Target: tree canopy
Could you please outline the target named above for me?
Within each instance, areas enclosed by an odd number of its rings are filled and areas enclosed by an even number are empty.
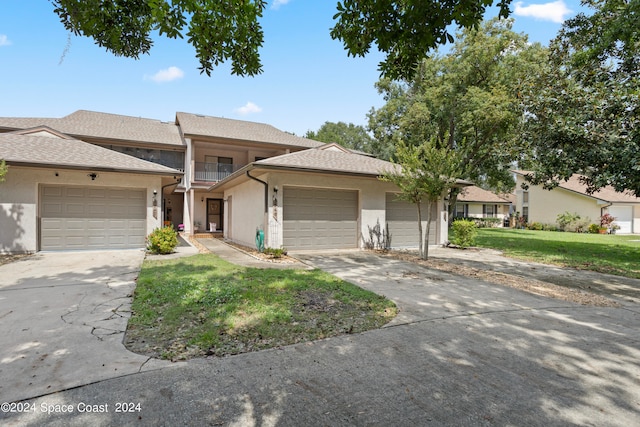
[[[529,44],[526,36],[511,31],[511,21],[495,19],[484,23],[476,30],[463,30],[449,54],[431,56],[423,61],[413,79],[399,82],[383,79],[377,84],[386,101],[386,105],[369,113],[369,125],[380,145],[379,155],[383,157],[392,156],[397,137],[409,144],[416,145],[435,137],[449,149],[457,152],[461,163],[460,177],[497,191],[510,191],[515,184],[510,172],[513,162],[521,154],[520,127],[523,111],[520,95],[524,88],[529,86],[545,58],[543,46]]]
[[[232,61],[232,74],[253,76],[262,72],[259,50],[263,44],[264,36],[260,21],[267,3],[265,0],[236,0],[232,1],[200,0],[50,0],[64,27],[74,34],[93,38],[97,44],[116,55],[136,58],[149,52],[153,44],[152,32],[171,38],[186,38],[195,48],[201,71],[210,75],[214,67],[228,60]],[[464,28],[475,28],[482,19],[486,8],[494,4],[494,0],[444,0],[406,0],[399,2],[380,0],[344,0],[337,3],[336,23],[330,32],[331,37],[342,41],[349,56],[365,56],[375,44],[387,57],[380,65],[381,74],[392,78],[409,77],[426,54],[437,46],[454,40],[448,29],[454,24]],[[508,16],[510,0],[497,0],[501,16]]]
[[[373,142],[373,138],[369,135],[364,127],[359,125],[349,124],[342,122],[335,123],[326,121],[317,132],[312,131],[308,131],[305,136],[307,138],[328,143],[337,143],[347,148],[364,152],[371,152],[371,146]]]
[[[529,165],[533,173],[529,178],[530,182],[552,188],[561,180],[567,179],[576,173],[582,175],[590,192],[611,184],[618,191],[630,190],[640,197],[640,36],[638,30],[640,15],[640,0],[588,0],[586,4],[596,9],[592,15],[581,14],[567,21],[550,47],[549,66],[543,69],[535,88],[529,92],[524,101],[527,112],[525,138],[532,156]]]
[[[380,64],[379,68],[383,76],[393,79],[404,78],[411,78],[420,63],[432,49],[444,44],[453,42],[454,38],[449,31],[454,23],[458,28],[475,29],[483,19],[486,9],[494,4],[494,0],[406,0],[402,1],[362,0],[343,0],[337,4],[338,13],[333,17],[338,21],[331,31],[331,37],[343,41],[345,48],[350,56],[365,56],[374,45],[387,56]],[[509,7],[511,0],[499,0],[497,4],[499,11],[499,16],[505,18],[510,14]]]

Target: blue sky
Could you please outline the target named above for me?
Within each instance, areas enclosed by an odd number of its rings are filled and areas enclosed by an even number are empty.
[[[69,48],[64,55],[69,36],[53,11],[51,3],[45,0],[1,0],[0,5],[0,116],[21,117],[61,117],[80,109],[171,121],[179,111],[267,123],[302,136],[309,130],[318,130],[325,121],[343,122],[366,125],[366,115],[372,107],[379,108],[383,103],[374,86],[379,77],[377,66],[383,56],[376,52],[364,58],[348,58],[341,43],[330,38],[329,30],[333,25],[336,1],[316,0],[272,0],[266,10],[262,22],[266,38],[261,53],[264,73],[255,77],[232,76],[228,64],[215,68],[211,78],[200,74],[193,48],[184,40],[157,39],[151,53],[137,60],[113,56],[87,38],[71,36]],[[511,6],[515,20],[514,30],[528,34],[531,40],[546,44],[555,36],[563,20],[573,16],[581,9],[577,0],[560,0],[547,3],[514,2]]]

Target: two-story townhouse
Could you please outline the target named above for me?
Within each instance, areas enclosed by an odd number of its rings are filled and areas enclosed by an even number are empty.
[[[371,231],[378,224],[391,237],[391,247],[417,247],[416,207],[397,199],[398,188],[377,178],[384,171],[398,166],[331,144],[324,144],[287,133],[265,124],[178,112],[174,123],[81,110],[61,118],[0,118],[0,158],[5,158],[10,169],[5,183],[0,183],[0,229],[3,233],[0,252],[32,252],[40,250],[121,248],[144,247],[144,235],[163,224],[182,225],[187,234],[203,231],[222,233],[226,239],[253,246],[257,234],[262,232],[268,246],[298,249],[365,247]],[[439,244],[447,240],[447,212],[443,198],[434,208],[430,244]],[[133,223],[135,238],[125,238]]]

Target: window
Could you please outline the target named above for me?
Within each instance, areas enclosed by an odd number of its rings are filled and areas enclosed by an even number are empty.
[[[523,217],[525,222],[528,222],[528,207],[523,207],[522,210],[522,217]]]
[[[523,191],[523,204],[528,204],[529,200],[529,195],[528,191]]]
[[[495,217],[497,213],[497,205],[483,204],[483,217]]]
[[[454,217],[457,218],[464,218],[468,216],[468,204],[462,203],[456,203],[454,207]]]

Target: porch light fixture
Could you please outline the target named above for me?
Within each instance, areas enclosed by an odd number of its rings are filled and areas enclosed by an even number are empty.
[[[91,178],[92,182],[93,181],[97,178],[98,175],[95,173],[90,173],[86,175]]]
[[[155,208],[157,205],[157,190],[154,189],[153,192],[153,198],[152,203]]]

